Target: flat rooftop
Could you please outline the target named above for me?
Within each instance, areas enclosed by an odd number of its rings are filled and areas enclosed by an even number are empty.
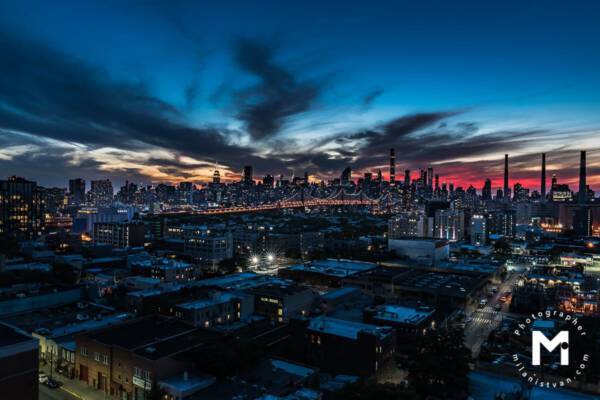
[[[194,327],[176,319],[155,315],[129,321],[106,328],[90,332],[86,334],[87,337],[103,344],[117,346],[125,349],[132,350],[149,345],[162,340],[196,330]]]
[[[377,268],[377,264],[367,262],[343,260],[328,259],[326,260],[320,260],[312,261],[309,263],[292,266],[287,269],[294,271],[305,271],[324,275],[340,277],[345,277],[371,270]]]
[[[16,328],[6,324],[0,322],[0,348],[17,344],[33,340],[33,338]]]
[[[157,338],[153,341],[134,350],[134,354],[151,360],[155,360],[180,353],[187,350],[195,348],[214,341],[223,336],[219,332],[198,328],[188,332],[180,332],[172,337],[164,338]]]
[[[88,303],[80,302],[80,303],[36,310],[4,318],[4,321],[25,331],[30,332],[37,332],[41,335],[55,337],[72,334],[77,332],[99,328],[105,325],[116,324],[128,318],[130,314],[122,312],[117,312],[112,308],[92,303]]]
[[[358,295],[360,293],[360,289],[352,286],[349,286],[330,291],[322,295],[321,298],[326,301],[334,301],[338,299],[356,294]]]
[[[199,299],[181,304],[178,304],[178,307],[189,310],[196,309],[202,309],[211,306],[219,304],[223,304],[228,302],[237,296],[232,293],[220,293],[220,294],[211,298],[205,298]]]
[[[220,277],[205,279],[191,283],[189,284],[192,286],[211,286],[223,289],[240,289],[252,287],[263,284],[266,280],[266,277],[252,272],[239,273],[231,274]]]
[[[394,281],[395,284],[405,290],[417,290],[431,292],[435,292],[440,294],[456,296],[465,296],[478,289],[487,280],[488,274],[479,274],[465,273],[463,274],[447,271],[420,269],[413,269]]]
[[[434,311],[429,309],[416,308],[397,305],[383,305],[375,308],[376,311],[375,318],[382,320],[393,322],[399,322],[405,324],[417,325],[433,315]]]
[[[276,296],[282,296],[280,297],[301,293],[310,289],[305,286],[300,285],[292,282],[269,282],[251,289],[250,292],[254,294]]]
[[[376,336],[383,337],[389,335],[391,331],[391,327],[383,327],[362,323],[320,316],[310,320],[308,328],[313,331],[325,333],[332,335],[339,336],[355,340],[357,339],[360,332],[368,333]]]

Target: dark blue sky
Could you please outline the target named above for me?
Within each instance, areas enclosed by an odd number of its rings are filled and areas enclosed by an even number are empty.
[[[385,166],[388,147],[402,148],[399,168],[419,169],[433,163],[444,179],[481,185],[482,173],[497,179],[503,152],[513,155],[513,178],[536,187],[538,152],[548,150],[551,165],[565,181],[573,181],[579,148],[590,150],[590,175],[600,172],[600,70],[600,2],[458,2],[436,1],[406,2],[201,2],[184,1],[4,2],[0,6],[0,136],[0,168],[49,184],[64,185],[67,178],[77,175],[146,181],[206,180],[216,159],[220,169],[234,177],[244,163],[252,163],[258,173],[302,173],[306,169],[316,177],[335,177],[346,164],[361,170]]]

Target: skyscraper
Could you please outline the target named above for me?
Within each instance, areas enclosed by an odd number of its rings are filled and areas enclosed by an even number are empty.
[[[215,169],[214,173],[213,174],[213,178],[212,183],[215,184],[220,184],[221,179],[220,177],[220,173],[218,169]]]
[[[390,186],[394,186],[395,184],[395,149],[391,147],[390,152],[390,161],[389,159],[390,164],[389,169],[390,167]]]
[[[89,193],[91,202],[96,206],[101,206],[103,207],[112,205],[114,192],[111,180],[105,179],[107,180],[99,180],[91,181],[91,188]]]
[[[406,187],[410,186],[411,181],[410,180],[410,170],[408,169],[405,170],[404,182],[404,186]]]
[[[77,205],[81,204],[85,202],[85,180],[80,178],[78,178],[69,180],[69,192],[72,203]]]
[[[508,168],[508,154],[505,154],[504,171],[504,182],[503,193],[503,197],[505,201],[509,201],[510,200],[509,189],[509,182],[508,173],[509,175]]]
[[[351,180],[351,167],[347,166],[343,171],[341,175],[341,184],[343,185],[347,185]]]
[[[246,183],[247,184],[251,184],[253,181],[253,167],[249,165],[245,166],[244,165],[242,177],[242,182]]]
[[[541,195],[542,201],[545,201],[546,197],[546,153],[542,153],[542,157],[541,176]]]
[[[433,167],[429,166],[427,172],[427,186],[428,188],[432,188],[433,186]]]
[[[492,187],[491,180],[488,178],[487,178],[482,189],[482,198],[484,201],[493,199],[492,198]]]
[[[29,181],[23,178],[13,176],[6,180],[0,181],[0,234],[28,238],[34,238],[38,236],[43,232],[44,226],[44,206],[41,189],[37,186],[36,182]]]

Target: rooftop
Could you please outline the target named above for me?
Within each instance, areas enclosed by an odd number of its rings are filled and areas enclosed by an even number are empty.
[[[405,289],[410,289],[431,292],[437,292],[443,294],[457,296],[465,296],[477,289],[485,282],[488,276],[487,274],[461,273],[452,271],[421,269],[413,269],[402,275],[399,279],[395,280],[395,284]]]
[[[103,344],[117,346],[125,349],[134,350],[176,336],[196,330],[196,328],[176,319],[154,315],[134,320],[131,320],[117,325],[87,333],[87,337]]]
[[[405,324],[410,324],[417,325],[428,318],[433,315],[434,311],[430,309],[416,308],[397,305],[383,305],[376,308],[376,318],[382,320],[404,323]]]
[[[298,271],[305,271],[333,276],[344,277],[374,269],[378,266],[373,263],[367,262],[343,260],[328,259],[326,260],[320,260],[312,261],[309,263],[296,265],[289,267],[289,270]]]
[[[177,305],[178,307],[186,309],[200,309],[208,307],[214,305],[227,303],[232,299],[236,297],[234,293],[220,293],[210,298],[205,298],[196,300]]]
[[[215,383],[216,379],[214,376],[204,374],[192,373],[184,373],[162,380],[157,384],[168,391],[187,396],[205,388]]]
[[[311,319],[308,328],[311,330],[326,333],[332,335],[344,337],[355,340],[358,338],[359,332],[363,332],[377,336],[382,337],[389,335],[392,330],[391,327],[380,327],[373,325],[351,321],[337,319],[321,316]]]
[[[335,300],[348,295],[356,294],[360,293],[360,289],[351,286],[347,286],[342,288],[330,291],[322,295],[321,298],[326,301],[330,301]]]
[[[276,281],[263,284],[252,289],[251,288],[251,293],[258,294],[274,296],[286,296],[304,292],[311,290],[307,287],[290,282],[280,281]]]
[[[135,354],[146,359],[155,360],[165,357],[177,354],[190,349],[196,348],[210,342],[214,341],[222,336],[220,333],[210,330],[200,328],[185,332],[174,331],[171,337],[166,337],[162,336],[144,344],[134,350]]]
[[[251,272],[245,272],[241,273],[238,273],[226,275],[222,277],[211,278],[197,281],[192,284],[194,286],[211,286],[218,287],[222,289],[240,289],[252,287],[263,284],[269,279],[263,275],[261,275]]]
[[[0,347],[10,346],[21,343],[26,342],[33,339],[33,338],[20,330],[12,326],[0,322]]]

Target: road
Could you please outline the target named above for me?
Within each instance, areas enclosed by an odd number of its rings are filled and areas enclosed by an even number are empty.
[[[517,281],[519,276],[516,272],[509,275],[505,281],[498,286],[498,291],[493,297],[488,299],[488,302],[484,308],[480,309],[476,309],[468,316],[472,320],[465,326],[465,345],[471,349],[474,357],[478,355],[482,345],[488,336],[490,332],[498,327],[502,321],[503,315],[507,313],[507,306],[501,303],[499,300],[503,293],[507,291],[512,291],[512,288]],[[494,311],[495,304],[502,304],[502,311]]]
[[[40,383],[39,388],[39,400],[81,400],[80,398],[72,395],[60,388],[56,389],[52,389]]]

